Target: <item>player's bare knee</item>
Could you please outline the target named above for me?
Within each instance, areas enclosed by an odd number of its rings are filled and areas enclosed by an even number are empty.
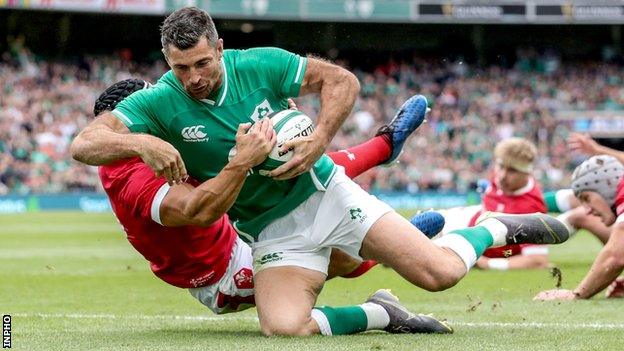
[[[617,253],[613,255],[609,258],[612,262],[611,267],[621,273],[622,270],[624,270],[624,252],[619,252],[619,254]]]
[[[456,275],[452,272],[448,272],[443,274],[432,274],[428,273],[422,274],[416,279],[408,279],[411,283],[424,289],[431,292],[436,292],[445,290],[453,286],[460,280],[461,276]]]
[[[443,291],[448,289],[456,285],[459,280],[460,280],[461,276],[457,276],[454,274],[444,276],[436,278],[435,283],[433,286],[433,290],[429,290],[432,291]]]
[[[314,334],[314,330],[309,323],[304,322],[294,323],[290,322],[286,320],[284,320],[277,323],[273,323],[262,325],[261,328],[263,335],[268,336],[306,336]]]
[[[431,281],[426,283],[426,285],[421,287],[430,292],[438,292],[443,291],[455,285],[456,282],[444,281],[437,280],[433,280]]]

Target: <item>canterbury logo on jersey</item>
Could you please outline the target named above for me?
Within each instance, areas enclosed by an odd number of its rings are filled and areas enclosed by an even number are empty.
[[[184,140],[188,142],[199,142],[208,140],[207,134],[200,129],[205,128],[203,125],[198,125],[196,126],[186,127],[182,129],[181,134]]]

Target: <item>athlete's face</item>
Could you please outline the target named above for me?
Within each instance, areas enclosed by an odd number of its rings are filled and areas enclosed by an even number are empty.
[[[189,95],[197,99],[204,99],[208,97],[210,93],[218,89],[222,82],[222,70],[221,61],[223,53],[223,42],[220,38],[215,45],[211,45],[204,36],[195,46],[185,50],[181,50],[171,45],[164,51],[166,59],[173,72]]]
[[[600,217],[601,221],[607,226],[612,225],[615,221],[616,217],[607,201],[599,194],[593,191],[582,191],[578,196],[578,198],[586,209],[587,213],[588,214]]]
[[[501,190],[506,194],[510,194],[520,189],[528,184],[529,179],[530,175],[527,173],[521,172],[514,169],[506,166],[496,162],[495,169],[495,179],[497,187]]]

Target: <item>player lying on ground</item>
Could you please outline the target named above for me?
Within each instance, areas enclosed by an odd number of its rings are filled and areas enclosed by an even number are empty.
[[[262,144],[253,139],[253,133],[237,135],[237,155],[217,177],[203,184],[190,179],[183,183],[169,187],[164,177],[157,177],[151,169],[138,158],[125,159],[100,167],[99,171],[101,180],[116,215],[123,227],[131,244],[147,259],[154,274],[166,282],[177,287],[189,289],[193,296],[216,313],[238,312],[254,305],[252,257],[250,246],[238,238],[226,215],[216,219],[210,204],[211,197],[201,193],[211,191],[215,182],[231,176],[231,200],[241,188],[236,186],[240,179],[232,169],[249,158],[263,161],[267,151],[261,152]],[[338,152],[329,154],[338,164],[343,165],[350,176],[354,177],[378,163],[385,161],[390,156],[392,148],[387,136],[380,136],[346,151],[350,154],[351,158],[342,157],[346,152]],[[377,324],[378,329],[390,328],[413,332],[441,332],[450,331],[445,325],[428,316],[410,314],[385,292],[377,293],[392,301],[382,303],[392,315],[393,325]],[[94,110],[95,117],[107,110],[112,110],[121,101],[134,92],[150,86],[143,81],[132,78],[113,84],[97,99]],[[373,266],[365,263],[358,267],[359,262],[336,249],[331,262],[329,278],[339,275],[353,276],[354,268],[360,275]],[[443,217],[426,212],[415,217],[414,224],[426,233],[439,231],[443,224]],[[361,308],[376,310],[374,299]],[[377,313],[383,313],[379,308]]]
[[[546,213],[546,206],[542,192],[538,183],[532,175],[534,161],[537,155],[537,151],[534,145],[526,139],[518,138],[510,138],[497,143],[494,152],[493,168],[489,182],[483,193],[481,205],[448,209],[439,212],[445,217],[446,222],[443,233],[462,227],[474,226],[479,216],[488,211],[512,214]],[[499,270],[518,269],[544,268],[549,266],[547,246],[530,244],[511,244],[486,250],[481,258],[477,261],[476,266],[482,269],[495,269]]]
[[[491,177],[488,182],[483,193],[481,205],[454,208],[439,211],[445,218],[446,223],[442,234],[458,228],[474,225],[481,214],[487,211],[515,214],[558,212],[567,212],[558,217],[575,232],[579,229],[588,229],[593,232],[602,240],[605,235],[606,227],[596,217],[587,215],[574,195],[571,189],[567,189],[543,194],[537,181],[532,175],[534,165],[537,155],[537,148],[529,141],[522,138],[510,138],[497,143],[494,152],[494,166]],[[548,247],[543,245],[525,244],[517,244],[487,249],[475,265],[479,268],[500,270],[546,268],[550,266],[548,258]]]
[[[624,165],[614,157],[607,155],[599,155],[589,158],[576,168],[572,177],[572,188],[575,194],[592,215],[598,216],[605,225],[611,227],[611,231],[608,241],[599,253],[590,270],[577,287],[572,290],[558,289],[543,291],[535,296],[535,300],[557,300],[588,299],[609,286],[607,297],[624,297],[624,280],[618,277],[624,269]]]
[[[607,226],[602,222],[598,216],[591,215],[587,210],[574,195],[571,188],[566,196],[558,196],[554,203],[555,210],[552,212],[565,212],[569,210],[566,220],[574,227],[580,229],[586,229],[595,235],[604,245],[608,240],[612,230],[611,226]],[[568,141],[568,145],[571,150],[583,153],[590,156],[603,155],[609,155],[614,157],[624,164],[624,153],[599,144],[587,134],[571,133]],[[556,211],[557,206],[562,210]]]
[[[255,300],[261,329],[265,335],[349,334],[388,320],[358,306],[313,308],[327,277],[331,248],[338,248],[357,259],[374,259],[392,268],[414,285],[432,291],[443,290],[455,285],[488,247],[514,243],[559,243],[568,239],[569,232],[561,222],[547,215],[508,215],[486,219],[476,227],[457,230],[433,242],[390,207],[364,191],[345,175],[342,167],[337,167],[324,151],[351,110],[359,92],[359,83],[353,74],[340,67],[312,57],[303,57],[277,48],[257,48],[246,50],[225,50],[210,16],[194,6],[176,10],[165,19],[161,28],[162,49],[171,70],[163,75],[154,88],[140,91],[128,97],[110,113],[104,113],[81,132],[72,143],[72,156],[88,164],[99,165],[137,154],[137,144],[146,137],[142,133],[154,134],[168,142],[149,149],[152,160],[143,159],[155,172],[164,172],[167,179],[181,180],[188,166],[190,176],[203,182],[213,179],[229,162],[228,156],[235,147],[239,125],[259,121],[266,111],[285,109],[287,98],[312,93],[318,94],[321,104],[313,134],[284,143],[282,150],[294,149],[292,159],[264,176],[258,173],[245,176],[243,187],[229,211],[239,235],[253,242]],[[425,97],[415,96],[405,102],[389,126],[393,145],[402,145],[406,137],[423,121],[427,105]],[[184,138],[183,128],[200,127],[210,132],[209,138]],[[389,162],[399,156],[393,152]]]

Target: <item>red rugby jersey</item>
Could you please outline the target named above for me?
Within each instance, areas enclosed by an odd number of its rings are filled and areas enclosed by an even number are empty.
[[[208,227],[185,226],[179,227],[165,227],[153,220],[154,216],[159,219],[159,205],[166,192],[168,186],[164,177],[156,177],[151,169],[138,157],[119,161],[99,168],[99,176],[112,205],[113,211],[126,232],[127,238],[134,248],[150,262],[150,266],[155,275],[169,284],[182,288],[198,287],[216,283],[225,273],[237,235],[225,215]],[[152,208],[154,200],[157,204]]]
[[[620,181],[617,187],[616,194],[615,202],[616,216],[621,216],[624,212],[624,176]]]
[[[542,192],[538,184],[531,178],[526,186],[512,195],[507,195],[497,188],[496,183],[492,177],[489,185],[484,194],[482,200],[483,210],[477,213],[470,221],[470,226],[474,225],[478,217],[485,211],[492,211],[513,214],[526,214],[538,212],[546,213],[547,209]],[[507,245],[488,249],[484,252],[483,256],[491,258],[503,258],[521,254],[524,248],[538,245],[530,244],[515,244],[513,245]]]

